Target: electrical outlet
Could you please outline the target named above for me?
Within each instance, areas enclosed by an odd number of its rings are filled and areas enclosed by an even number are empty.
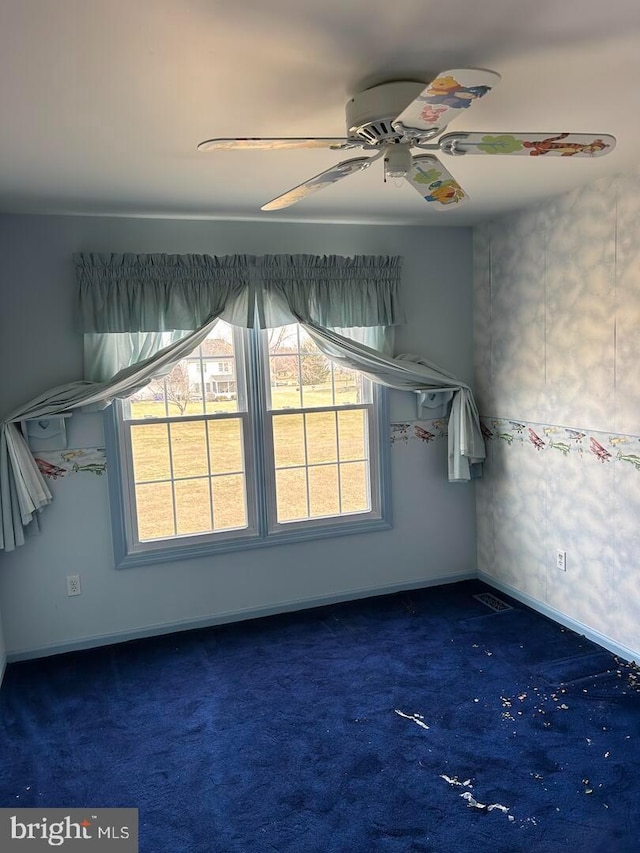
[[[75,596],[80,595],[82,591],[81,589],[80,576],[78,575],[75,575],[66,577],[67,591],[67,596]]]
[[[556,563],[556,567],[561,571],[566,572],[566,551],[562,550],[557,550]]]

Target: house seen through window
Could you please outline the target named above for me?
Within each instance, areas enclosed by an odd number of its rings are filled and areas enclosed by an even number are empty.
[[[331,363],[298,324],[263,331],[239,329],[219,321],[204,342],[170,371],[116,406],[116,429],[124,503],[125,553],[135,554],[196,545],[224,546],[317,533],[383,519],[380,468],[380,430],[381,390],[357,372]]]

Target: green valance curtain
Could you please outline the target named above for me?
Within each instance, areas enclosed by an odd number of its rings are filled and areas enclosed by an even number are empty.
[[[75,254],[74,261],[78,292],[80,322],[82,333],[122,333],[191,330],[201,327],[211,316],[217,316],[227,307],[234,306],[236,324],[248,327],[253,325],[254,307],[252,298],[254,265],[247,256],[214,257],[205,255],[127,254]]]
[[[278,255],[259,258],[259,288],[257,294],[257,305],[261,328],[277,327],[291,322],[292,315],[325,328],[391,327],[405,322],[399,299],[401,261],[400,257],[362,257],[348,258],[333,256],[329,258],[304,255]]]
[[[24,542],[24,530],[30,525],[37,528],[37,512],[51,501],[51,494],[17,425],[23,420],[48,416],[83,407],[109,404],[115,397],[125,397],[167,371],[205,339],[219,318],[236,325],[268,327],[300,322],[328,357],[346,364],[391,387],[418,392],[419,405],[431,406],[451,401],[449,423],[449,478],[453,481],[469,481],[485,454],[477,411],[469,388],[441,369],[418,356],[390,357],[393,326],[404,321],[399,302],[401,258],[282,255],[259,257],[244,255],[221,257],[195,255],[75,254],[81,330],[85,337],[85,379],[52,389],[9,415],[0,425],[0,549],[11,550]]]
[[[275,327],[291,322],[291,313],[327,328],[388,327],[404,322],[399,299],[401,261],[400,257],[355,257],[295,255],[213,257],[197,255],[76,254],[74,260],[78,289],[80,320],[83,333],[159,332],[197,328],[213,315],[224,315],[225,321],[248,328],[253,327],[256,311],[262,328]]]

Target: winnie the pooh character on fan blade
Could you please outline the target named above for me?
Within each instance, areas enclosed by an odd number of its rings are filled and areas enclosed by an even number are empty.
[[[456,109],[468,108],[473,101],[482,97],[492,89],[487,85],[464,87],[451,75],[435,78],[427,90],[427,94],[419,98],[429,104],[442,105]]]

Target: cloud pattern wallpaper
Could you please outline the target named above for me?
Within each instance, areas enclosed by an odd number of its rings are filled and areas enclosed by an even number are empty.
[[[613,179],[604,179],[543,204],[474,229],[474,326],[477,398],[489,451],[483,480],[476,483],[479,572],[589,628],[633,657],[640,657],[640,171]],[[566,550],[566,572],[556,568],[556,551]]]

